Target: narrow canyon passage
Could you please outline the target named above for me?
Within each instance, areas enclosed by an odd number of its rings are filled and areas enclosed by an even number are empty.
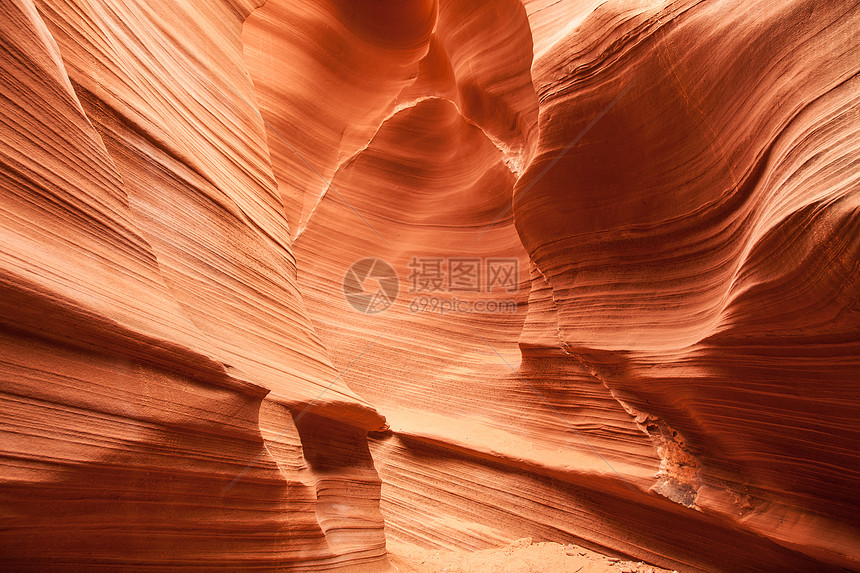
[[[0,345],[0,570],[411,571],[860,571],[860,166],[860,3],[828,1],[647,0],[185,0],[6,0],[0,3]]]

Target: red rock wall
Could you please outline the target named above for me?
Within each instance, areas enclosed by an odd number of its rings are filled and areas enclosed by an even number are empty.
[[[860,413],[858,287],[859,4],[848,2],[555,2],[507,0],[337,0],[197,3],[69,0],[6,0],[0,27],[0,278],[0,401],[0,502],[5,520],[0,546],[3,569],[179,567],[388,570],[384,536],[433,548],[481,549],[522,537],[575,542],[684,570],[822,570],[860,567],[858,417]],[[507,260],[515,284],[478,292],[418,289],[415,260]],[[354,262],[372,256],[390,263],[399,280],[399,296],[383,313],[359,313],[343,295],[344,275]],[[428,308],[427,299],[452,303],[458,308]]]
[[[370,459],[364,432],[382,427],[382,416],[339,381],[328,353],[311,325],[298,291],[288,228],[272,173],[265,134],[242,55],[241,25],[252,7],[219,2],[204,9],[167,3],[21,2],[3,4],[2,49],[2,258],[2,501],[4,525],[0,549],[3,570],[198,566],[208,570],[287,566],[315,572],[349,563],[370,570],[387,570],[379,502],[380,482]]]

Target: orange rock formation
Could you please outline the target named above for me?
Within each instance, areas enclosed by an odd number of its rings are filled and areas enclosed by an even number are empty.
[[[860,4],[854,1],[624,0],[212,0],[206,3],[157,0],[6,0],[0,3],[0,434],[0,570],[200,570],[395,571],[385,541],[427,549],[484,550],[523,538],[568,543],[684,571],[822,571],[860,568],[860,129]]]

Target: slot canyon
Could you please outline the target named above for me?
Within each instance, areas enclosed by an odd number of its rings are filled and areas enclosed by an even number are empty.
[[[325,571],[399,573],[817,572],[860,571],[860,0],[0,0],[0,571]]]

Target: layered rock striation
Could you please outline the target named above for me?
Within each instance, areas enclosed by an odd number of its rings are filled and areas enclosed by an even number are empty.
[[[820,571],[860,568],[860,453],[860,252],[860,51],[857,2],[491,0],[292,0],[190,2],[7,0],[0,4],[0,345],[0,567],[5,570],[158,569],[391,571],[385,539],[430,549],[484,550],[524,537],[580,545],[685,571]]]

